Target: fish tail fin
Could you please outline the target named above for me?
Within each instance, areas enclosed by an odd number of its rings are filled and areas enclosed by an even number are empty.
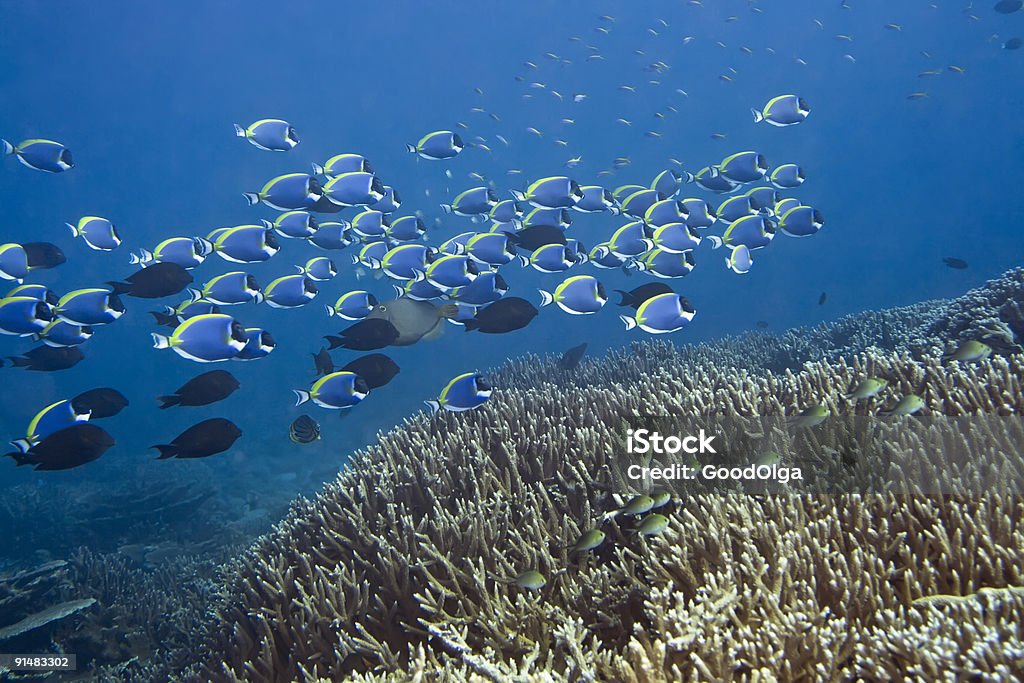
[[[404,289],[400,286],[396,284],[393,284],[392,286],[396,294],[396,297],[400,297],[404,295],[405,293]]]
[[[201,238],[194,238],[198,246],[197,250],[197,254],[204,256],[208,255],[214,251],[214,245],[209,239],[199,237]],[[149,257],[153,257],[151,253]],[[148,254],[150,252],[144,252]]]
[[[165,326],[176,327],[178,323],[176,316],[157,311],[150,311],[150,313],[154,318],[158,325]]]
[[[620,315],[619,318],[624,324],[627,331],[632,329],[636,327],[636,319],[625,315]]]
[[[440,408],[440,403],[435,400],[428,400],[423,402],[430,408],[432,415],[436,415]]]
[[[180,404],[181,400],[180,396],[176,395],[166,395],[157,397],[157,400],[161,402],[160,409],[166,409]]]
[[[31,442],[27,439],[16,439],[9,442],[21,453],[26,453],[31,447]]]
[[[755,123],[759,123],[763,121],[764,117],[761,111],[756,109],[752,108],[750,110],[752,114]]]
[[[682,171],[682,178],[684,183],[691,183],[695,181],[695,177],[694,174],[687,171]]]
[[[246,137],[246,130],[241,126],[237,124],[234,124],[234,129],[236,137]]]
[[[150,447],[157,449],[160,453],[157,459],[167,459],[176,456],[179,451],[177,446],[171,445],[155,445]]]
[[[301,405],[309,401],[311,397],[309,392],[300,390],[293,390],[293,392],[296,396],[296,406]]]
[[[405,146],[408,153],[413,153],[413,154],[417,153],[417,149],[416,146],[407,143]]]
[[[718,249],[722,247],[724,243],[722,239],[717,236],[711,235],[707,238],[712,244],[712,249]]]
[[[329,317],[333,317],[337,314],[335,310],[332,306],[328,305],[324,305],[324,307]]]
[[[451,205],[447,204],[441,204],[440,207],[444,213],[449,214],[453,213],[453,208]]]
[[[250,192],[242,194],[248,203],[249,206],[254,206],[260,202],[260,198],[258,193],[252,193]]]
[[[74,237],[78,237],[81,236],[81,232],[76,225],[69,223],[64,223],[69,229]]]
[[[540,305],[543,307],[551,304],[554,300],[554,296],[550,293],[544,290],[538,289],[538,291],[541,297],[541,301]]]
[[[0,145],[2,143],[3,155],[12,155],[15,151],[15,147],[11,143],[4,139],[0,139]]]
[[[26,457],[23,453],[17,452],[6,453],[5,455],[15,460],[17,466],[21,467],[20,466],[32,464],[29,458]]]
[[[345,341],[341,337],[337,336],[328,335],[323,338],[328,342],[329,346],[329,350],[333,350],[340,347],[344,347]]]
[[[510,192],[516,201],[525,201],[526,197],[525,193],[521,191],[512,189]]]
[[[630,306],[632,301],[632,296],[627,292],[623,290],[618,290],[616,289],[612,291],[620,294],[620,300],[617,305],[620,306]]]
[[[132,285],[128,283],[112,281],[107,281],[105,284],[109,285],[113,290],[114,294],[118,295],[123,294],[130,293],[132,289]]]
[[[269,230],[274,228],[274,224],[270,221],[266,219],[260,219],[259,223]]]
[[[256,292],[253,296],[253,302],[256,304],[262,304],[266,299],[266,295],[262,292]]]
[[[516,259],[522,268],[528,267],[530,262],[528,258],[521,254],[517,254]]]
[[[466,320],[462,323],[464,327],[467,332],[479,329],[480,327],[480,322],[474,318]]]
[[[31,362],[23,357],[9,356],[7,358],[13,367],[27,367],[31,365]]]
[[[313,161],[312,165],[312,169],[315,175],[325,175],[325,170],[323,166]]]
[[[171,341],[168,336],[162,335],[155,333],[151,333],[153,341],[153,347],[157,349],[167,349],[171,347]]]
[[[152,253],[144,249],[140,249],[138,253],[131,253],[129,256],[129,263],[132,265],[143,265],[152,262]]]

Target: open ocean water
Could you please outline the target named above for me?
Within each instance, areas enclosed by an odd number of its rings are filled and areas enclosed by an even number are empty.
[[[485,186],[503,201],[544,177],[567,176],[582,186],[647,186],[664,170],[683,178],[675,199],[700,198],[716,209],[726,198],[768,184],[760,179],[720,195],[685,180],[741,151],[763,154],[769,172],[782,164],[799,164],[807,181],[779,192],[821,212],[821,232],[796,240],[776,227],[782,216],[763,214],[774,237],[742,275],[722,263],[735,244],[713,249],[711,235],[722,236],[727,224],[696,228],[695,268],[683,279],[658,279],[636,267],[598,268],[581,260],[563,272],[543,273],[515,262],[500,267],[509,291],[540,309],[526,327],[503,334],[472,333],[442,319],[443,336],[406,346],[332,351],[336,370],[365,353],[384,353],[401,369],[395,378],[349,409],[328,410],[310,403],[296,407],[293,390],[308,390],[317,379],[313,356],[349,322],[324,310],[348,290],[367,290],[383,301],[394,298],[393,279],[351,260],[361,244],[327,252],[301,239],[277,238],[281,250],[263,262],[237,263],[213,254],[190,272],[194,288],[227,271],[245,271],[263,287],[317,256],[331,257],[338,271],[306,306],[284,309],[253,303],[222,308],[246,327],[269,331],[277,345],[265,359],[200,364],[153,345],[151,333],[172,334],[149,314],[188,298],[183,290],[151,300],[122,295],[126,313],[80,346],[85,359],[68,369],[34,372],[10,361],[41,344],[29,336],[0,336],[0,433],[20,439],[39,410],[94,388],[116,388],[129,402],[115,417],[93,421],[115,440],[99,459],[60,471],[38,471],[5,458],[0,464],[0,498],[6,511],[0,570],[12,572],[68,557],[81,544],[96,552],[132,555],[147,572],[160,564],[159,553],[230,555],[282,517],[294,496],[312,494],[344,467],[348,456],[421,409],[460,373],[484,371],[527,353],[558,354],[585,341],[591,358],[651,336],[620,322],[617,291],[663,281],[696,310],[690,323],[660,338],[682,345],[753,331],[778,332],[851,314],[959,295],[1024,262],[1021,154],[1024,150],[1024,49],[1024,12],[999,13],[989,2],[839,0],[519,2],[269,3],[56,3],[0,1],[0,136],[15,146],[33,138],[57,141],[73,154],[73,169],[55,174],[28,168],[9,155],[0,159],[0,244],[53,243],[67,259],[55,268],[30,270],[24,282],[44,285],[57,295],[125,279],[140,269],[128,257],[172,237],[206,237],[217,228],[272,222],[282,211],[242,198],[283,173],[306,173],[341,152],[364,155],[378,178],[402,197],[391,217],[419,216],[427,231],[417,242],[437,247],[452,236],[491,229],[491,224],[443,211],[462,191]],[[158,459],[153,447],[210,418],[227,418],[242,436],[210,457]],[[211,405],[160,410],[156,398],[209,370],[227,370],[241,386]],[[598,278],[609,301],[594,315],[571,315],[556,304],[540,307],[541,295],[574,274]],[[565,234],[588,253],[637,216],[571,211]],[[116,521],[109,500],[125,506],[163,491],[162,507],[199,490],[210,495],[149,525]],[[267,118],[287,120],[301,142],[284,153],[260,149],[233,132]],[[795,126],[755,123],[752,113],[783,94],[801,97],[811,112]],[[122,242],[111,251],[92,249],[66,227],[87,215],[110,219]],[[432,131],[455,131],[464,145],[455,158],[430,161],[406,150]],[[317,420],[323,438],[308,445],[291,441],[288,427],[303,413]],[[364,207],[312,214],[321,222],[353,219]],[[65,518],[81,510],[89,525]]]

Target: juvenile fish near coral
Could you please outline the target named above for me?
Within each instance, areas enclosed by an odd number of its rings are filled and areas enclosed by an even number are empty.
[[[909,416],[919,411],[925,407],[924,399],[918,395],[914,394],[908,394],[902,398],[894,407],[888,410],[881,411],[879,414],[883,416],[896,417]]]
[[[944,361],[953,360],[961,362],[973,362],[983,360],[989,357],[992,352],[992,348],[986,344],[982,342],[974,340],[968,340],[959,345],[955,351],[944,354],[942,358]]]
[[[888,381],[882,378],[870,377],[851,387],[844,397],[848,399],[859,400],[871,398],[877,395],[888,386]]]

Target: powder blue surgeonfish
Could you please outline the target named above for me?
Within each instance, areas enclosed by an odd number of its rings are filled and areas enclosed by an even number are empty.
[[[544,290],[539,290],[541,297],[541,307],[556,303],[565,312],[575,315],[584,315],[596,313],[602,308],[607,301],[607,294],[602,283],[592,276],[586,275],[568,277],[551,293]]]
[[[94,331],[92,327],[68,323],[62,320],[52,320],[37,336],[45,345],[56,348],[80,346],[90,339],[93,335]]]
[[[248,361],[261,359],[269,355],[276,347],[276,342],[270,333],[260,328],[246,328],[245,332],[247,340],[241,351],[230,359],[236,361]]]
[[[730,255],[725,259],[726,267],[738,274],[744,274],[748,272],[753,265],[753,261],[750,248],[744,245],[740,245],[732,249]]]
[[[480,374],[475,372],[469,372],[456,376],[444,387],[436,400],[425,401],[434,414],[441,409],[456,412],[466,411],[480,407],[489,399],[492,393],[492,388]]]
[[[765,247],[772,241],[776,230],[775,225],[765,217],[760,215],[750,215],[739,219],[730,224],[721,238],[711,235],[709,239],[716,249],[724,245],[731,247],[743,245],[752,250]]]
[[[637,327],[651,334],[660,334],[673,332],[683,328],[691,321],[695,314],[695,308],[683,297],[673,292],[668,292],[649,298],[638,306],[636,314],[632,317],[624,315],[619,316],[624,323],[627,330]]]
[[[738,188],[740,184],[725,177],[717,167],[710,166],[702,169],[694,176],[694,182],[699,186],[706,190],[721,194],[732,192]]]
[[[94,216],[88,216],[80,219],[77,224],[66,224],[75,237],[81,237],[89,248],[98,251],[111,251],[117,248],[121,243],[121,239],[113,223],[107,219]]]
[[[54,403],[44,408],[35,415],[29,424],[24,438],[16,439],[11,442],[18,450],[24,453],[50,435],[75,424],[88,421],[91,415],[91,411],[87,410],[80,411],[75,408],[72,401],[65,399]]]
[[[695,233],[686,223],[679,222],[662,225],[655,230],[651,239],[656,246],[663,251],[673,253],[684,253],[696,249],[702,240],[701,236]]]
[[[432,160],[440,160],[453,158],[463,150],[464,146],[462,139],[458,134],[451,131],[442,130],[430,133],[421,138],[416,145],[408,144],[406,146],[408,152],[416,154],[425,159]]]
[[[109,290],[97,288],[87,288],[73,291],[65,294],[54,308],[54,312],[60,319],[73,324],[94,326],[112,323],[123,315],[126,309],[117,294]]]
[[[796,164],[784,164],[775,168],[768,177],[772,185],[780,189],[792,189],[801,186],[806,178],[803,169]]]
[[[22,282],[29,272],[28,257],[24,248],[20,244],[12,243],[9,243],[0,245],[0,279],[12,280],[18,283]]]
[[[338,273],[335,263],[329,258],[325,256],[317,256],[309,259],[304,266],[296,266],[300,273],[304,274],[312,280],[320,282],[332,280]]]
[[[605,212],[606,211],[615,214],[619,213],[619,209],[616,201],[611,191],[599,186],[583,186],[580,188],[583,195],[581,199],[574,204],[572,208],[577,211],[587,213]]]
[[[308,239],[315,233],[318,227],[316,219],[307,211],[289,211],[279,215],[273,222],[262,219],[261,223],[268,228],[274,229],[276,233],[285,238],[298,239]]]
[[[754,182],[762,179],[768,171],[768,163],[764,156],[754,151],[746,151],[733,154],[725,158],[718,167],[722,175],[733,182],[744,183]]]
[[[260,303],[265,299],[256,280],[252,275],[239,271],[235,271],[216,276],[206,282],[201,290],[190,289],[189,293],[194,301],[200,300],[221,305],[237,305],[251,302]]]
[[[170,336],[152,333],[154,349],[171,349],[184,358],[198,362],[218,362],[228,360],[238,355],[249,342],[249,338],[244,327],[230,316],[223,314],[207,314],[193,317],[178,326]]]
[[[353,153],[342,153],[332,157],[322,165],[314,163],[313,166],[314,173],[327,176],[333,178],[346,173],[357,172],[374,173],[373,168],[369,161],[362,155]]]
[[[23,296],[17,296],[0,299],[0,334],[19,336],[28,336],[40,334],[49,324],[53,318],[53,311],[48,304],[33,297]]]
[[[43,139],[30,139],[22,142],[15,146],[5,140],[0,140],[4,155],[16,155],[19,161],[26,166],[33,169],[51,173],[61,173],[74,167],[71,152],[61,143]]]
[[[792,237],[804,237],[816,234],[824,224],[824,219],[820,211],[808,206],[797,206],[787,211],[780,219],[779,228],[785,234]]]
[[[258,193],[243,193],[250,206],[261,203],[282,211],[310,209],[324,197],[324,190],[317,179],[305,173],[292,173],[275,177],[267,182]]]
[[[337,316],[347,320],[357,321],[367,317],[379,303],[377,298],[372,294],[364,290],[357,290],[343,293],[333,306],[325,306],[329,316]]]
[[[331,202],[343,207],[372,205],[384,197],[385,191],[382,181],[373,174],[363,171],[355,171],[341,174],[331,179],[322,189]]]
[[[426,232],[426,227],[422,220],[417,216],[402,216],[392,220],[390,225],[385,229],[385,236],[387,239],[399,242],[405,242],[414,241],[422,237]]]
[[[314,299],[318,292],[316,284],[303,273],[284,276],[276,279],[267,285],[263,292],[266,303],[275,308],[297,308],[305,305]]]
[[[572,208],[577,202],[583,198],[583,193],[579,185],[573,180],[565,176],[553,176],[540,179],[531,184],[524,193],[513,189],[512,194],[517,201],[525,201],[536,207],[543,208]]]
[[[807,102],[802,98],[796,95],[789,94],[776,97],[768,102],[761,111],[751,109],[755,123],[766,122],[774,126],[783,127],[798,124],[805,120],[810,112]]]
[[[492,208],[498,204],[498,198],[490,188],[484,187],[476,187],[464,191],[457,195],[450,204],[441,204],[442,210],[446,213],[452,213],[463,216],[477,216],[489,213]]]
[[[167,262],[174,263],[186,269],[192,269],[203,263],[208,255],[213,252],[213,245],[209,240],[198,237],[174,237],[163,241],[151,252],[142,248],[138,254],[131,254],[129,261],[133,264],[149,265],[154,262]]]
[[[267,151],[287,151],[299,144],[299,139],[295,130],[287,121],[276,119],[262,119],[245,128],[235,123],[234,127],[236,136],[245,138],[252,144],[260,149]]]
[[[214,243],[214,251],[227,261],[237,263],[251,263],[267,261],[281,249],[273,231],[262,225],[242,225],[230,229],[222,233]]]
[[[313,384],[309,391],[299,390],[293,390],[297,398],[296,406],[311,401],[324,408],[333,409],[349,408],[357,404],[367,396],[370,390],[365,380],[352,372],[342,371],[326,375]]]

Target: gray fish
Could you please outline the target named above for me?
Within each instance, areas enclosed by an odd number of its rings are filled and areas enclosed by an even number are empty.
[[[564,352],[558,362],[559,367],[563,370],[568,371],[574,370],[579,364],[587,349],[587,343],[583,343],[573,347]]]
[[[398,330],[399,337],[390,344],[397,346],[409,346],[421,340],[434,340],[443,333],[446,308],[438,306],[428,301],[420,301],[405,297],[379,303],[367,317],[367,320],[387,320]]]

